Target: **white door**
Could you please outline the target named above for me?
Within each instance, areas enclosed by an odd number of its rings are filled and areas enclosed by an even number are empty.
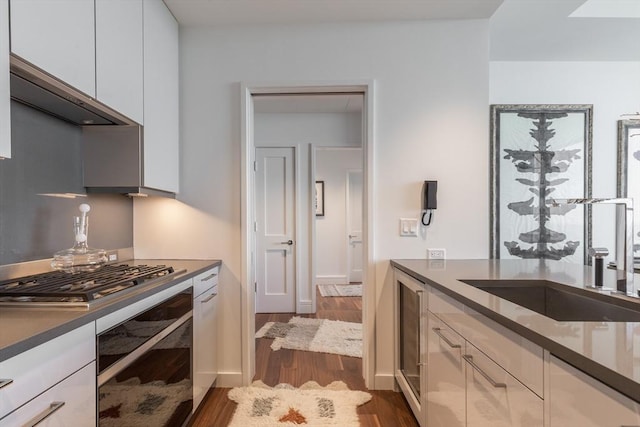
[[[348,268],[348,274],[349,282],[362,282],[363,268],[362,221],[362,193],[363,189],[362,182],[362,171],[359,170],[355,171],[348,171],[347,176],[347,220],[348,246],[347,250]]]
[[[267,313],[295,312],[296,267],[294,238],[295,234],[295,156],[294,147],[286,148],[256,148],[256,187],[255,191],[256,203],[256,277],[257,284],[256,303],[256,313]]]

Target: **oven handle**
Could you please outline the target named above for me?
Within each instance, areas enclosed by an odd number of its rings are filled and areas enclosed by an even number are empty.
[[[97,378],[97,387],[101,386],[123,370],[160,341],[173,332],[179,327],[192,318],[193,314],[193,310],[190,310],[174,322],[169,325],[164,329],[127,355],[103,371]]]

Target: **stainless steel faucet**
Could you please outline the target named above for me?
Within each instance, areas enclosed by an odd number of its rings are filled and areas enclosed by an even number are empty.
[[[569,204],[616,204],[616,249],[615,253],[616,261],[617,280],[616,286],[617,290],[631,296],[637,296],[634,285],[633,227],[633,199],[629,198],[591,198],[587,199],[581,198],[573,199],[550,199],[549,203],[553,206]]]

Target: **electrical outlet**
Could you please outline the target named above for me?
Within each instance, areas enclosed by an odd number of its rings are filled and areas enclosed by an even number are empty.
[[[444,249],[427,249],[427,259],[436,260],[444,260],[446,257],[446,250]]]

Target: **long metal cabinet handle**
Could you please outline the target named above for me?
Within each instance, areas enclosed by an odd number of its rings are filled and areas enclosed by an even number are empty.
[[[214,293],[212,294],[208,297],[205,299],[200,302],[202,303],[206,303],[208,302],[218,295],[217,293]]]
[[[436,327],[432,328],[433,333],[434,332],[450,347],[455,349],[456,348],[461,348],[461,345],[459,344],[454,343],[447,338],[447,337],[442,334],[442,329],[438,327]]]
[[[54,413],[66,404],[64,401],[58,401],[56,402],[52,402],[49,407],[40,414],[30,421],[25,424],[25,426],[32,427],[36,426]]]
[[[207,281],[217,276],[217,273],[213,273],[201,279],[199,279],[203,282]]]
[[[497,388],[505,388],[508,386],[504,383],[500,383],[494,380],[485,372],[477,365],[475,363],[473,360],[473,356],[469,355],[463,355],[463,358],[479,373],[494,387]]]
[[[0,379],[0,389],[1,389],[7,386],[13,382],[13,379]]]

